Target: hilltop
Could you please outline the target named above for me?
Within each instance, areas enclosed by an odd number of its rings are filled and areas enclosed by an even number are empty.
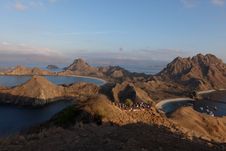
[[[148,75],[146,75],[142,73],[136,73],[130,72],[127,70],[118,66],[110,66],[98,67],[94,67],[90,65],[84,60],[80,58],[79,59],[75,59],[73,63],[67,67],[63,68],[66,70],[57,74],[62,75],[78,75],[96,77],[100,78],[113,82],[122,82],[126,80],[131,80],[137,78],[142,78],[142,79],[147,76]]]
[[[99,89],[96,85],[92,84],[84,83],[76,83],[68,86],[56,85],[41,76],[33,76],[32,78],[25,83],[21,85],[15,87],[9,88],[4,88],[0,89],[0,102],[3,103],[7,103],[20,105],[25,106],[23,105],[34,106],[38,106],[48,104],[48,103],[60,100],[73,100],[77,98],[78,97],[85,95],[93,95],[97,93],[98,93]]]
[[[30,68],[23,66],[18,65],[18,66],[15,67],[9,70],[3,72],[2,74],[7,75],[54,75],[54,73],[50,71],[41,69],[37,67]]]
[[[166,81],[170,81],[185,85],[192,89],[202,90],[215,89],[226,88],[226,65],[222,60],[211,54],[204,55],[200,54],[197,55],[191,58],[184,58],[178,57],[168,64],[166,68],[164,69],[157,75],[161,80]]]

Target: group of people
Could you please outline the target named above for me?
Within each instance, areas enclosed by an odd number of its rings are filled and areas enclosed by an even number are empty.
[[[151,105],[147,103],[143,102],[139,102],[138,104],[138,102],[131,105],[132,106],[128,106],[124,103],[118,103],[112,102],[112,104],[122,109],[127,110],[133,110],[144,109],[149,110],[151,107]]]

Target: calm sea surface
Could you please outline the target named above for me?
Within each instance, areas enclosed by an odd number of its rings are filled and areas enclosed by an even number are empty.
[[[60,101],[45,106],[40,108],[27,108],[19,107],[12,105],[0,105],[0,137],[2,137],[17,133],[20,131],[35,125],[40,124],[50,119],[52,116],[71,104],[71,102],[67,101]]]
[[[225,90],[225,95],[220,99],[222,100],[211,100],[213,101],[205,100],[190,102],[192,101],[186,101],[170,102],[163,105],[163,111],[168,115],[169,115],[173,112],[182,107],[187,106],[192,106],[194,110],[198,111],[199,112],[207,114],[221,117],[222,116],[226,116],[226,92]]]
[[[43,76],[47,79],[52,82],[56,84],[69,84],[73,83],[84,82],[93,83],[99,85],[103,84],[103,81],[96,79],[81,77],[64,76]],[[31,79],[31,76],[0,76],[0,86],[5,86],[9,87],[19,85],[24,83],[30,79]]]
[[[71,102],[67,101],[59,101],[61,102],[56,102],[40,108],[27,108],[19,107],[11,105],[0,105],[0,137],[6,136],[9,135],[14,134],[24,129],[28,128],[37,124],[42,123],[50,119],[52,116],[71,104]],[[86,82],[93,83],[99,85],[103,84],[103,82],[99,80],[81,77],[77,77],[57,76],[45,76],[47,79],[56,84],[67,84],[81,82]],[[21,84],[25,82],[31,78],[31,76],[0,76],[0,85],[3,86],[15,86]]]

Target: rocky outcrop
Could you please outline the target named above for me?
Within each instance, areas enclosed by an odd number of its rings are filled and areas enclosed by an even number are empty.
[[[16,66],[16,67],[8,71],[4,72],[5,75],[54,75],[54,73],[46,70],[42,70],[42,69],[36,67],[30,68],[22,66]]]
[[[170,63],[167,66],[164,70],[160,72],[157,76],[158,77],[165,81],[172,81],[181,84],[186,85],[191,88],[194,89],[200,90],[215,89],[226,88],[226,64],[215,56],[211,54],[204,55],[200,54],[197,55],[191,58],[183,58],[179,57],[175,59]]]
[[[126,99],[130,99],[135,103],[143,102],[148,103],[152,103],[152,100],[147,93],[137,86],[136,86],[133,84],[128,82],[124,82],[121,84],[116,84],[116,85],[112,90],[113,97],[115,102],[119,102],[124,103]]]

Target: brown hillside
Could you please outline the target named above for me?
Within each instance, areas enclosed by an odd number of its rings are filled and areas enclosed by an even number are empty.
[[[190,107],[184,107],[179,109],[170,116],[170,119],[181,126],[187,129],[187,133],[194,136],[201,137],[205,138],[209,140],[212,140],[220,142],[226,142],[226,137],[225,139],[226,131],[226,126],[225,128],[226,122],[226,118],[224,117],[212,117],[208,115],[197,112]]]
[[[218,89],[221,88],[226,88],[226,64],[215,56],[211,54],[204,55],[200,54],[197,55],[191,58],[183,58],[179,57],[174,60],[170,63],[169,63],[165,69],[158,74],[158,78],[159,77],[164,80],[167,81],[167,80],[176,82],[181,84],[185,84],[189,86],[190,88],[202,90],[210,89],[214,88]]]
[[[42,69],[36,67],[32,68],[30,68],[22,66],[16,66],[16,67],[9,71],[5,72],[6,75],[54,75],[54,73],[46,70],[42,70]]]
[[[125,82],[121,83],[123,84],[116,84],[116,85],[112,90],[112,92],[114,99],[115,102],[119,102],[123,103],[126,99],[130,99],[134,102],[142,102],[151,103],[152,101],[152,100],[147,93],[137,86],[136,87],[133,83]]]

